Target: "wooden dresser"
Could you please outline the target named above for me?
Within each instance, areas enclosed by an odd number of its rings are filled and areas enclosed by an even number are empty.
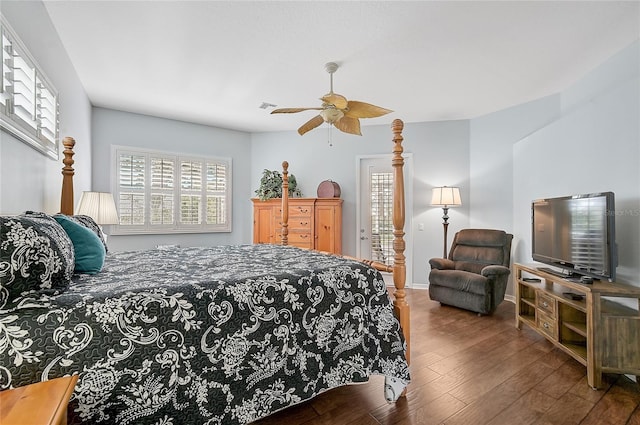
[[[78,375],[68,376],[36,383],[0,392],[0,424],[5,425],[24,425],[28,424],[49,425],[67,425],[67,405],[76,385]]]
[[[340,254],[342,253],[342,198],[289,198],[289,224],[288,241],[290,245],[308,249],[312,249]],[[281,199],[272,199],[264,201],[252,198],[254,223],[253,234],[253,243],[266,243],[279,244],[281,240],[281,203]]]

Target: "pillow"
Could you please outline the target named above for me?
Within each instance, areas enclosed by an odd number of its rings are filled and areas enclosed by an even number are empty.
[[[102,242],[98,236],[90,229],[63,215],[55,215],[54,218],[63,228],[69,236],[72,242],[75,255],[75,272],[80,273],[95,274],[101,271],[104,263],[106,251]]]
[[[94,220],[92,217],[85,215],[74,215],[72,216],[66,216],[66,217],[91,230],[99,237],[105,249],[105,252],[108,252],[108,247],[101,228]]]
[[[0,216],[0,302],[0,306],[5,305],[7,301],[12,301],[25,292],[36,291],[52,295],[60,292],[67,288],[74,269],[75,256],[72,243],[65,231],[52,217],[45,214],[28,212],[20,216]]]

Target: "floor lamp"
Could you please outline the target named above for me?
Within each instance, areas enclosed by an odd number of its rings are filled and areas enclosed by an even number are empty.
[[[448,211],[449,207],[454,207],[462,205],[459,188],[457,187],[452,187],[445,186],[441,187],[432,188],[432,195],[431,206],[441,206],[443,210],[444,243],[443,258],[447,258],[447,243],[448,215]]]

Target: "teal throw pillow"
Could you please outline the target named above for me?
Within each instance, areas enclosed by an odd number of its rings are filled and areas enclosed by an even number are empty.
[[[58,214],[54,216],[55,220],[61,225],[68,235],[73,244],[75,256],[75,272],[80,273],[95,274],[101,271],[104,263],[106,253],[104,245],[100,239],[93,231],[70,219],[66,216]]]

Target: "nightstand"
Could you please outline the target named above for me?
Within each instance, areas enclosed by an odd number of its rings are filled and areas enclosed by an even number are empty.
[[[25,425],[29,424],[40,425],[67,425],[67,406],[78,379],[78,375],[68,376],[36,383],[0,392],[0,424],[5,425]]]

